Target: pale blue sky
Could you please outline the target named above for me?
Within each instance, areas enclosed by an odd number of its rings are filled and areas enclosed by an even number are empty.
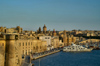
[[[100,30],[100,0],[0,0],[0,26],[5,26],[9,28],[12,27],[20,26],[25,30],[36,30],[40,27],[42,28],[44,24],[46,24],[48,31],[49,29],[51,30],[55,29],[56,30],[71,30],[76,29],[87,30],[85,29],[92,30]]]

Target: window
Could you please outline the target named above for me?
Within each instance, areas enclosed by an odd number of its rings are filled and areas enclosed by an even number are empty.
[[[26,45],[27,47],[27,43],[26,41]]]
[[[15,56],[18,57],[18,55]]]
[[[24,42],[23,45],[24,47]]]
[[[34,49],[36,48],[34,47],[33,47]]]
[[[36,49],[38,49],[38,46],[36,46]]]

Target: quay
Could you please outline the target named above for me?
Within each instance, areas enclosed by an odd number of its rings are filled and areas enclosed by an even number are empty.
[[[60,52],[60,50],[56,50],[56,51],[49,52],[49,53],[37,56],[32,55],[34,56],[30,58],[33,60],[34,60],[38,59],[42,57],[44,57],[55,53]]]
[[[30,56],[28,54],[27,57],[26,55],[24,59],[22,59],[22,61],[21,66],[35,66],[33,65],[35,64],[31,63]]]

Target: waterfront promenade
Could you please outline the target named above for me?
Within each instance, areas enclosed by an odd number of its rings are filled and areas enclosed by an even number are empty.
[[[57,49],[53,49],[55,50],[46,51],[41,53],[32,54],[31,60],[32,59],[33,60],[43,57],[56,53],[61,51]]]

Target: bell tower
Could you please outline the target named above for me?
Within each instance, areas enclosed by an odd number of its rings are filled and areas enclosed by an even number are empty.
[[[43,33],[46,33],[47,29],[46,25],[44,23],[43,29]]]

